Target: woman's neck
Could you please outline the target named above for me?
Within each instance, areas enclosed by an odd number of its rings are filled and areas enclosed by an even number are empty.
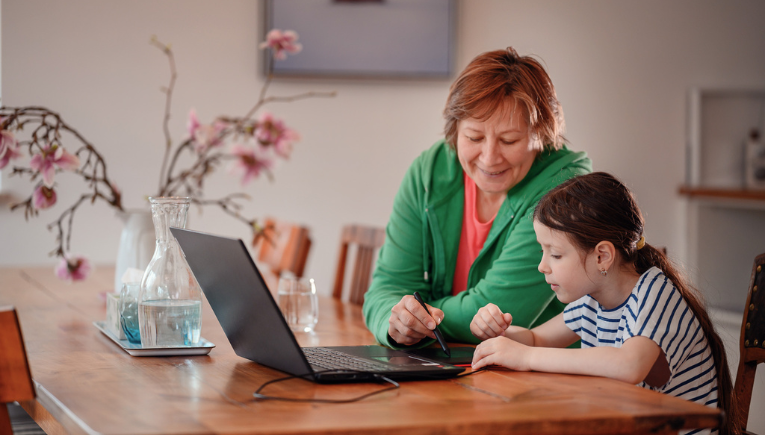
[[[489,221],[495,217],[499,210],[507,195],[506,193],[487,193],[476,187],[476,211],[479,222],[484,223]]]

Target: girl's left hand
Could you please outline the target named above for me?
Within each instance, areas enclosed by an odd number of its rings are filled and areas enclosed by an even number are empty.
[[[473,357],[472,366],[473,370],[492,365],[502,366],[517,371],[530,371],[531,369],[528,361],[528,357],[533,348],[517,342],[503,336],[499,336],[484,341],[477,346]]]

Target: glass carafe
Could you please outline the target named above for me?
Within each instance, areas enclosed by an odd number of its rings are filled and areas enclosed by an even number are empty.
[[[200,338],[201,322],[201,290],[184,257],[177,242],[170,231],[169,227],[185,228],[190,199],[183,197],[149,198],[156,235],[156,245],[154,254],[142,277],[138,308],[139,326],[142,348],[159,347],[197,346]]]

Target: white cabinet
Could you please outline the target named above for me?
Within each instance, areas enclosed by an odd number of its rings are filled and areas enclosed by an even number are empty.
[[[686,185],[680,188],[685,210],[684,265],[693,282],[704,294],[710,306],[741,313],[744,305],[749,278],[754,257],[765,251],[765,191],[746,190],[744,179],[744,144],[752,129],[758,129],[761,135],[765,129],[765,90],[735,90],[691,89],[688,101],[688,115]]]

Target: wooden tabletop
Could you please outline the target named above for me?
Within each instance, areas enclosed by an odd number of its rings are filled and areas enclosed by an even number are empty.
[[[680,428],[717,427],[720,417],[719,411],[609,379],[593,377],[492,370],[457,379],[401,383],[401,388],[348,404],[300,403],[255,400],[251,394],[264,382],[285,375],[235,355],[207,302],[204,300],[202,336],[216,345],[208,356],[164,357],[131,357],[94,327],[93,322],[105,319],[105,304],[102,293],[113,287],[113,268],[101,267],[84,283],[69,284],[56,279],[51,268],[0,268],[0,305],[16,305],[39,398],[21,404],[49,434],[61,433],[146,434],[454,434],[618,434],[677,433]],[[321,297],[320,317],[315,334],[298,333],[301,346],[374,344],[373,336],[364,327],[360,307]],[[297,379],[269,387],[266,394],[338,399],[353,397],[382,387],[375,384],[320,385]]]

